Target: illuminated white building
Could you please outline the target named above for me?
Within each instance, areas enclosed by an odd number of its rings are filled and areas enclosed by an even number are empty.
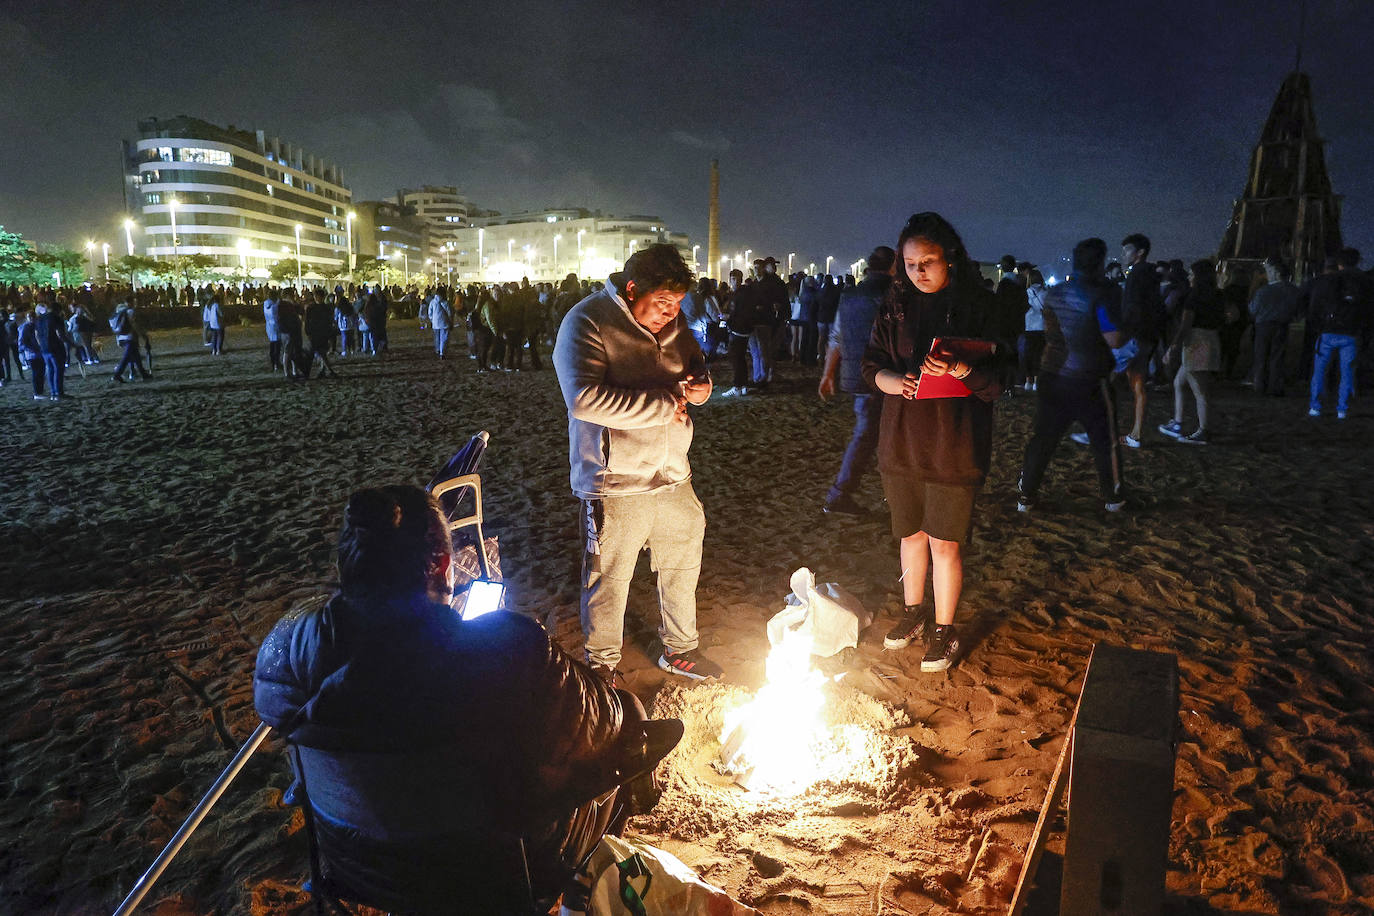
[[[417,189],[403,189],[397,192],[395,200],[398,205],[411,208],[416,216],[427,225],[430,250],[425,254],[439,263],[443,260],[446,246],[456,242],[457,231],[466,226],[471,209],[471,203],[460,194],[455,186],[427,186]]]
[[[661,218],[650,216],[615,217],[579,208],[543,210],[470,218],[470,225],[458,230],[453,240],[454,250],[450,252],[454,282],[506,282],[527,277],[533,282],[557,282],[572,272],[583,278],[602,279],[620,268],[633,251],[657,243],[675,244],[691,266],[693,252],[687,234],[670,231]]]
[[[139,140],[124,142],[126,203],[143,232],[144,250],[139,253],[162,259],[198,253],[214,257],[228,274],[265,276],[269,265],[281,259],[299,257],[306,276],[334,276],[345,270],[351,231],[348,218],[352,196],[337,166],[261,132],[222,127],[182,115],[172,119],[147,119],[139,122]]]

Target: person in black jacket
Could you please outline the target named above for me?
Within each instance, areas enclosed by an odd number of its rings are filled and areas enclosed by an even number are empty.
[[[334,311],[322,294],[318,298],[312,291],[305,291],[306,303],[303,323],[305,336],[309,343],[310,352],[307,358],[307,378],[314,365],[314,361],[317,357],[321,363],[320,378],[329,376],[338,377],[327,358],[335,330]]]
[[[1356,369],[1360,347],[1374,319],[1374,299],[1368,277],[1358,270],[1360,255],[1355,248],[1344,248],[1337,256],[1337,271],[1320,276],[1313,282],[1309,300],[1308,323],[1316,332],[1314,364],[1310,382],[1309,417],[1320,416],[1328,366],[1334,358],[1339,363],[1340,377],[1337,400],[1337,419],[1347,419],[1350,400],[1356,389]]]
[[[42,363],[48,387],[48,400],[57,401],[68,397],[64,392],[65,369],[68,361],[68,346],[70,342],[64,318],[51,302],[51,294],[43,294],[35,309],[34,326],[34,338]],[[35,394],[39,393],[35,387]]]
[[[928,212],[912,215],[898,239],[898,271],[863,357],[862,374],[869,387],[884,393],[878,448],[878,465],[891,512],[893,535],[899,538],[905,613],[884,641],[887,648],[903,648],[922,636],[928,640],[922,671],[944,671],[958,658],[960,647],[954,620],[964,578],[962,546],[971,533],[974,500],[988,473],[991,458],[993,403],[1001,393],[999,350],[971,360],[956,355],[952,345],[934,347],[935,338],[992,338],[999,331],[997,298],[983,288],[957,231],[939,214]],[[916,399],[920,378],[945,375],[961,381],[970,394],[965,397]],[[928,571],[933,573],[934,615],[922,609]]]
[[[338,542],[339,590],[330,600],[296,608],[278,622],[260,647],[253,684],[258,714],[294,746],[293,764],[328,882],[346,898],[405,913],[483,914],[512,912],[532,896],[547,909],[562,890],[572,889],[574,871],[603,835],[654,795],[648,773],[682,735],[677,720],[647,721],[634,695],[613,688],[555,645],[536,621],[501,610],[464,621],[449,605],[454,579],[449,530],[433,496],[413,485],[361,489],[349,497]]]

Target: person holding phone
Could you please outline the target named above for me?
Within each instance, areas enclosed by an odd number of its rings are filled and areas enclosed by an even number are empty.
[[[885,648],[900,649],[921,638],[927,643],[921,669],[930,673],[946,670],[959,658],[960,648],[955,619],[963,582],[963,547],[971,534],[974,503],[991,463],[993,404],[1000,394],[1001,347],[979,348],[984,355],[960,357],[957,338],[988,339],[996,334],[997,300],[983,285],[956,229],[936,212],[914,214],[900,233],[897,250],[900,261],[863,358],[862,374],[869,387],[884,394],[878,444],[878,464],[890,510],[893,535],[899,539],[904,612],[885,640]],[[961,381],[969,393],[964,397],[916,398],[921,375],[932,377],[949,375]],[[927,576],[932,580],[933,606],[925,602]],[[937,338],[955,339],[932,348]]]

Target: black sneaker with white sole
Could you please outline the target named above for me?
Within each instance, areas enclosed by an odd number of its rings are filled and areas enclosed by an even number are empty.
[[[932,611],[924,608],[920,605],[905,605],[902,617],[889,632],[884,640],[884,649],[897,650],[905,648],[914,641],[924,639],[928,632],[933,615]]]
[[[960,644],[955,626],[951,625],[935,625],[928,649],[922,661],[921,668],[922,672],[938,672],[947,670],[957,659],[960,648]]]
[[[677,653],[663,652],[658,661],[658,667],[666,671],[695,680],[718,679],[724,674],[722,668],[695,649]]]

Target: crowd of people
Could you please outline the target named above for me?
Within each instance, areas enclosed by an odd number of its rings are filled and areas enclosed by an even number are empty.
[[[582,659],[567,656],[529,619],[504,611],[467,622],[449,609],[454,580],[450,535],[433,497],[414,487],[371,487],[350,497],[339,538],[339,590],[327,604],[284,617],[262,645],[255,681],[257,711],[292,742],[300,790],[311,771],[308,807],[318,856],[335,867],[332,888],[394,910],[470,892],[477,875],[495,900],[523,894],[546,908],[560,897],[568,913],[585,904],[584,858],[595,839],[653,803],[652,768],[682,735],[680,723],[649,721],[620,676],[627,597],[640,553],[648,549],[658,582],[660,669],[691,681],[726,673],[699,648],[696,597],[706,524],[689,465],[694,411],[716,399],[742,403],[772,392],[781,361],[819,369],[818,394],[853,398],[854,428],[823,506],[825,514],[868,515],[858,496],[865,473],[877,465],[897,554],[902,609],[883,642],[893,652],[919,643],[921,671],[945,672],[964,654],[959,625],[967,546],[991,464],[997,403],[1017,389],[1035,396],[1035,411],[1017,482],[1017,509],[1034,514],[1055,452],[1069,432],[1092,448],[1103,508],[1116,513],[1129,503],[1122,449],[1141,448],[1150,391],[1172,390],[1173,413],[1158,433],[1192,447],[1212,441],[1215,379],[1236,377],[1245,332],[1252,326],[1253,357],[1243,382],[1267,397],[1287,392],[1289,325],[1306,321],[1300,374],[1308,379],[1309,415],[1322,416],[1331,369],[1337,370],[1336,417],[1344,420],[1368,370],[1374,286],[1349,248],[1298,287],[1287,263],[1267,260],[1261,277],[1211,263],[1150,262],[1151,240],[1140,232],[1125,236],[1116,262],[1101,238],[1085,238],[1073,248],[1071,276],[1050,286],[1036,265],[1006,255],[987,278],[951,222],[935,212],[913,214],[891,246],[874,247],[862,276],[779,276],[775,258],[763,257],[720,284],[694,275],[674,245],[648,245],[600,285],[578,279],[418,289],[207,287],[168,296],[199,311],[209,360],[225,353],[232,314],[261,311],[268,369],[299,380],[334,374],[333,360],[386,356],[394,317],[417,317],[442,361],[458,330],[478,371],[541,371],[548,346],[568,416],[570,487],[580,506]],[[4,289],[4,380],[30,372],[35,398],[63,399],[65,370],[103,364],[96,339],[106,323],[123,351],[111,383],[151,377],[152,339],[137,317],[148,303],[118,290]],[[462,773],[444,792],[413,799],[393,788],[418,766]],[[726,363],[732,384],[717,392],[709,365]],[[390,756],[358,765],[381,735]],[[434,741],[435,724],[461,742]]]
[[[571,274],[558,284],[528,282],[403,289],[355,285],[304,289],[211,285],[159,297],[198,303],[211,359],[225,352],[230,309],[262,310],[268,368],[296,380],[334,375],[333,359],[386,355],[393,316],[415,317],[433,336],[435,357],[446,359],[457,330],[478,372],[540,370],[548,346],[568,405],[573,442],[573,490],[582,501],[588,546],[583,585],[587,659],[615,683],[625,590],[639,550],[659,543],[665,669],[713,677],[716,665],[695,653],[694,592],[703,524],[686,468],[691,436],[687,407],[718,398],[749,399],[769,391],[779,361],[820,368],[820,396],[853,398],[854,429],[822,508],[829,514],[867,514],[855,496],[868,469],[878,466],[899,549],[905,613],[885,642],[894,650],[924,640],[924,669],[942,671],[960,654],[955,620],[975,502],[990,467],[994,404],[1017,389],[1036,397],[1033,425],[1017,483],[1019,510],[1035,512],[1052,458],[1066,435],[1092,448],[1103,506],[1114,513],[1128,504],[1122,450],[1142,447],[1150,392],[1172,392],[1172,417],[1156,428],[1162,437],[1190,446],[1207,446],[1216,422],[1212,391],[1217,379],[1236,378],[1247,330],[1254,353],[1242,383],[1267,396],[1285,395],[1292,373],[1286,359],[1291,323],[1305,321],[1298,374],[1307,380],[1310,417],[1321,417],[1335,373],[1335,417],[1346,419],[1358,388],[1369,385],[1374,283],[1351,248],[1329,259],[1322,273],[1295,286],[1290,265],[1272,258],[1255,274],[1231,264],[1221,272],[1211,260],[1151,262],[1152,241],[1140,232],[1125,236],[1116,261],[1101,238],[1087,238],[1074,247],[1070,277],[1050,286],[1037,266],[1007,255],[990,278],[969,255],[956,229],[936,213],[913,215],[893,248],[878,246],[861,276],[780,276],[774,257],[756,259],[749,276],[735,269],[724,284],[692,276],[669,246],[650,246],[600,286]],[[150,377],[151,341],[138,319],[137,298],[112,288],[10,289],[3,292],[9,320],[3,323],[4,380],[30,372],[35,398],[63,400],[66,369],[98,365],[102,306],[115,299],[107,324],[123,352],[111,381]],[[707,366],[723,359],[732,384],[716,391]]]

